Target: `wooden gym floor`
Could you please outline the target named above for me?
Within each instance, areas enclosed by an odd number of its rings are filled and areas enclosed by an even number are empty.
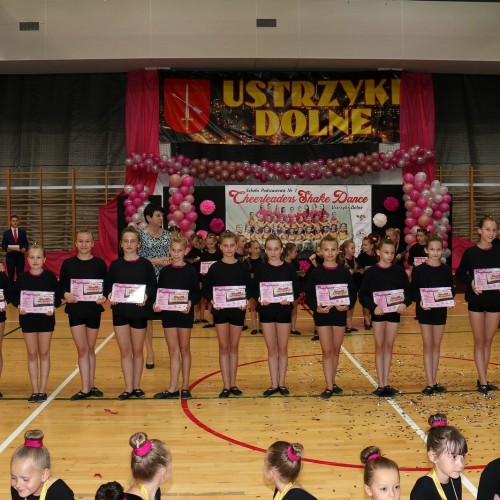
[[[374,444],[400,465],[402,498],[407,498],[415,481],[429,466],[422,437],[430,414],[440,411],[468,437],[467,469],[464,474],[464,499],[474,498],[482,467],[500,454],[500,392],[484,397],[475,391],[476,372],[473,360],[472,338],[463,295],[458,295],[457,307],[451,310],[443,343],[439,380],[450,392],[429,398],[419,394],[425,385],[419,328],[414,316],[414,305],[403,317],[395,346],[390,382],[405,393],[391,400],[382,400],[371,396],[375,375],[372,333],[363,331],[360,306],[356,306],[354,324],[360,331],[345,338],[336,382],[344,389],[344,396],[324,401],[318,397],[324,388],[319,342],[310,342],[313,326],[309,311],[300,308],[297,326],[303,335],[290,337],[287,384],[292,396],[263,398],[261,393],[270,386],[263,335],[250,336],[250,328],[241,335],[238,385],[244,392],[244,397],[219,400],[218,394],[222,388],[218,365],[218,349],[215,331],[195,326],[192,335],[192,401],[152,400],[154,393],[164,390],[168,381],[168,354],[160,323],[155,321],[154,337],[156,368],[143,373],[142,387],[147,393],[146,399],[120,402],[115,398],[123,389],[118,347],[113,336],[110,311],[104,313],[98,341],[96,385],[104,392],[104,398],[70,402],[69,397],[80,389],[75,346],[62,307],[57,312],[57,323],[52,342],[52,364],[47,403],[29,405],[27,398],[31,392],[27,371],[25,345],[17,321],[17,312],[9,305],[3,345],[4,366],[0,384],[4,397],[0,402],[0,484],[1,498],[8,498],[10,456],[27,429],[40,427],[45,433],[45,443],[51,452],[53,475],[64,479],[74,491],[77,499],[92,499],[100,483],[117,480],[126,486],[130,483],[128,438],[133,432],[142,431],[167,443],[173,454],[173,478],[161,488],[165,497],[213,500],[217,499],[272,498],[271,486],[264,481],[261,470],[265,449],[277,439],[302,442],[306,458],[301,476],[302,485],[320,499],[364,499],[364,495],[359,457],[362,447]],[[500,386],[500,337],[496,335],[489,370],[490,380]]]

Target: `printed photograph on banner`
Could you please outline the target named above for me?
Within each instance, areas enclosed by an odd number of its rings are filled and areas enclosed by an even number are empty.
[[[356,255],[360,252],[363,237],[371,233],[371,211],[372,199],[371,186],[367,185],[346,186],[342,185],[326,186],[253,186],[249,185],[237,186],[225,186],[226,210],[226,227],[237,234],[242,234],[249,240],[258,240],[262,245],[270,234],[277,234],[284,242],[296,243],[300,252],[313,252],[323,237],[330,234],[338,240],[340,244],[351,239],[356,243]]]

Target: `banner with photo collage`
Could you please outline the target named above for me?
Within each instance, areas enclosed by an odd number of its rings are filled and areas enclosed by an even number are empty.
[[[269,234],[277,234],[285,242],[297,243],[299,254],[313,252],[317,243],[327,234],[332,234],[340,243],[351,238],[356,244],[356,256],[360,251],[363,237],[370,234],[372,222],[372,189],[370,185],[347,186],[343,185],[317,186],[272,186],[233,185],[225,187],[226,227],[237,234],[244,234],[248,240],[257,240],[263,245]]]

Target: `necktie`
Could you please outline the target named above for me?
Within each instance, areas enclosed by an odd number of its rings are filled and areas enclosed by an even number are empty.
[[[13,230],[14,242],[17,243],[18,241],[17,229],[15,227]]]

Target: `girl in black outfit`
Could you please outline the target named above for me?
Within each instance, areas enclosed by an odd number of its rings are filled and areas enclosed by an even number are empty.
[[[465,465],[465,456],[468,450],[466,439],[457,428],[448,425],[445,414],[436,414],[429,417],[428,421],[430,426],[427,437],[427,454],[429,459],[434,465],[432,470],[425,476],[418,479],[413,488],[410,495],[410,500],[462,500],[462,493],[461,474]]]
[[[0,377],[2,370],[3,366],[2,343],[5,327],[6,315],[5,311],[7,304],[11,302],[11,296],[10,283],[8,278],[3,270],[3,266],[0,269]],[[0,391],[0,398],[4,396]]]
[[[451,269],[440,261],[444,250],[441,238],[433,234],[426,243],[425,249],[428,260],[422,264],[413,268],[411,285],[413,298],[416,304],[416,314],[420,327],[423,340],[423,351],[424,367],[427,381],[427,385],[421,393],[430,396],[436,393],[446,392],[446,388],[437,383],[437,375],[440,353],[440,347],[446,325],[447,315],[447,307],[430,308],[424,309],[421,300],[421,288],[450,287],[454,297],[455,291]]]
[[[357,258],[359,269],[360,283],[359,287],[360,289],[363,278],[365,272],[369,267],[373,266],[378,262],[378,258],[375,249],[377,238],[372,236],[368,236],[362,239],[362,249]],[[369,309],[363,306],[364,326],[364,330],[371,330],[372,326]]]
[[[111,302],[113,314],[113,325],[121,356],[121,362],[125,385],[125,390],[117,398],[124,401],[132,396],[140,398],[146,395],[140,387],[144,361],[143,352],[147,324],[156,295],[157,282],[153,264],[148,260],[138,255],[140,236],[137,230],[129,226],[122,231],[120,241],[123,256],[111,263],[106,286],[106,294]],[[126,284],[145,285],[145,293],[144,300],[139,303],[120,303],[111,300],[113,287],[114,284]]]
[[[218,247],[217,242],[218,240],[216,234],[210,233],[206,236],[205,243],[205,247],[202,251],[200,266],[201,268],[203,262],[214,262],[220,260],[222,257],[222,253]],[[210,312],[210,307],[203,295],[200,304],[200,322],[205,324],[202,328],[206,329],[215,327],[212,314]],[[204,313],[207,308],[210,316],[210,321],[204,320]],[[207,273],[200,273],[200,281],[203,288],[203,282]]]
[[[76,247],[79,254],[64,261],[61,268],[59,284],[61,294],[66,301],[65,311],[68,315],[71,332],[78,352],[78,362],[82,386],[81,390],[72,396],[70,400],[80,400],[91,396],[102,397],[103,393],[94,385],[96,359],[95,352],[95,347],[100,324],[101,313],[105,310],[102,305],[106,300],[104,296],[104,282],[107,272],[106,263],[101,259],[92,255],[91,251],[94,244],[93,235],[89,230],[80,230],[76,236]],[[101,280],[101,295],[95,302],[85,301],[79,301],[72,291],[72,279],[84,279]]]
[[[265,478],[275,486],[273,500],[315,500],[317,499],[301,487],[297,480],[301,470],[302,464],[303,446],[298,443],[291,443],[283,441],[278,441],[269,447],[265,455],[263,471]]]
[[[259,265],[263,263],[263,259],[261,255],[261,245],[257,240],[253,240],[247,244],[249,253],[243,261],[249,268],[252,280],[256,269]],[[250,312],[251,319],[252,325],[251,335],[257,335],[259,327],[258,325],[257,302],[252,296],[249,300]]]
[[[271,386],[263,394],[266,398],[278,392],[285,397],[290,394],[285,382],[288,360],[288,342],[291,326],[291,316],[294,300],[298,299],[299,293],[298,277],[295,269],[281,259],[283,248],[282,242],[278,236],[272,235],[266,239],[265,246],[267,261],[255,269],[254,280],[255,289],[254,298],[259,301],[257,308],[268,352],[268,363],[271,379]],[[279,303],[270,303],[260,296],[260,285],[265,282],[289,282],[292,286],[293,301],[284,300]]]
[[[493,241],[497,235],[498,229],[497,221],[490,216],[486,216],[479,221],[478,230],[480,241],[476,246],[466,249],[462,256],[460,264],[456,271],[456,278],[466,284],[465,300],[468,304],[468,310],[474,341],[474,358],[478,374],[477,387],[478,392],[486,395],[489,391],[498,390],[498,387],[489,382],[487,378],[487,373],[491,352],[492,343],[500,321],[500,290],[481,290],[476,287],[474,276],[474,271],[478,269],[500,268],[500,245],[493,245]]]
[[[213,287],[218,286],[245,286],[246,301],[250,297],[251,283],[250,273],[247,266],[235,258],[236,244],[236,236],[230,232],[223,232],[220,237],[220,249],[222,253],[222,259],[213,264],[205,277],[202,290],[203,295],[212,306],[212,311],[219,344],[219,360],[223,382],[223,388],[218,398],[226,398],[232,395],[239,396],[244,393],[236,386],[236,379],[238,363],[238,348],[247,305],[239,307],[220,308],[214,305]]]
[[[412,245],[408,251],[408,264],[411,268],[415,266],[415,257],[424,258],[428,256],[425,251],[428,235],[428,231],[424,228],[419,228],[416,233],[416,243]]]
[[[56,276],[51,272],[43,268],[46,259],[44,249],[35,243],[29,248],[27,258],[30,270],[22,273],[15,284],[12,299],[12,304],[19,308],[19,320],[26,344],[28,356],[28,369],[33,392],[29,398],[28,402],[43,402],[47,400],[46,390],[50,368],[50,347],[52,334],[55,327],[55,310],[60,304],[59,286]],[[54,296],[52,311],[45,313],[27,313],[20,305],[22,291],[41,291],[52,292]]]
[[[187,246],[187,240],[183,235],[173,236],[170,245],[170,255],[172,263],[160,271],[158,282],[158,288],[165,288],[186,291],[188,292],[188,303],[184,311],[178,311],[162,310],[156,302],[153,308],[155,312],[161,312],[162,323],[164,334],[168,347],[170,362],[170,384],[166,390],[154,395],[155,399],[166,399],[179,398],[187,400],[192,398],[189,388],[189,378],[191,362],[190,340],[194,317],[194,306],[199,302],[200,294],[198,273],[194,267],[185,263],[184,257]],[[178,389],[181,366],[183,379],[180,394]]]

